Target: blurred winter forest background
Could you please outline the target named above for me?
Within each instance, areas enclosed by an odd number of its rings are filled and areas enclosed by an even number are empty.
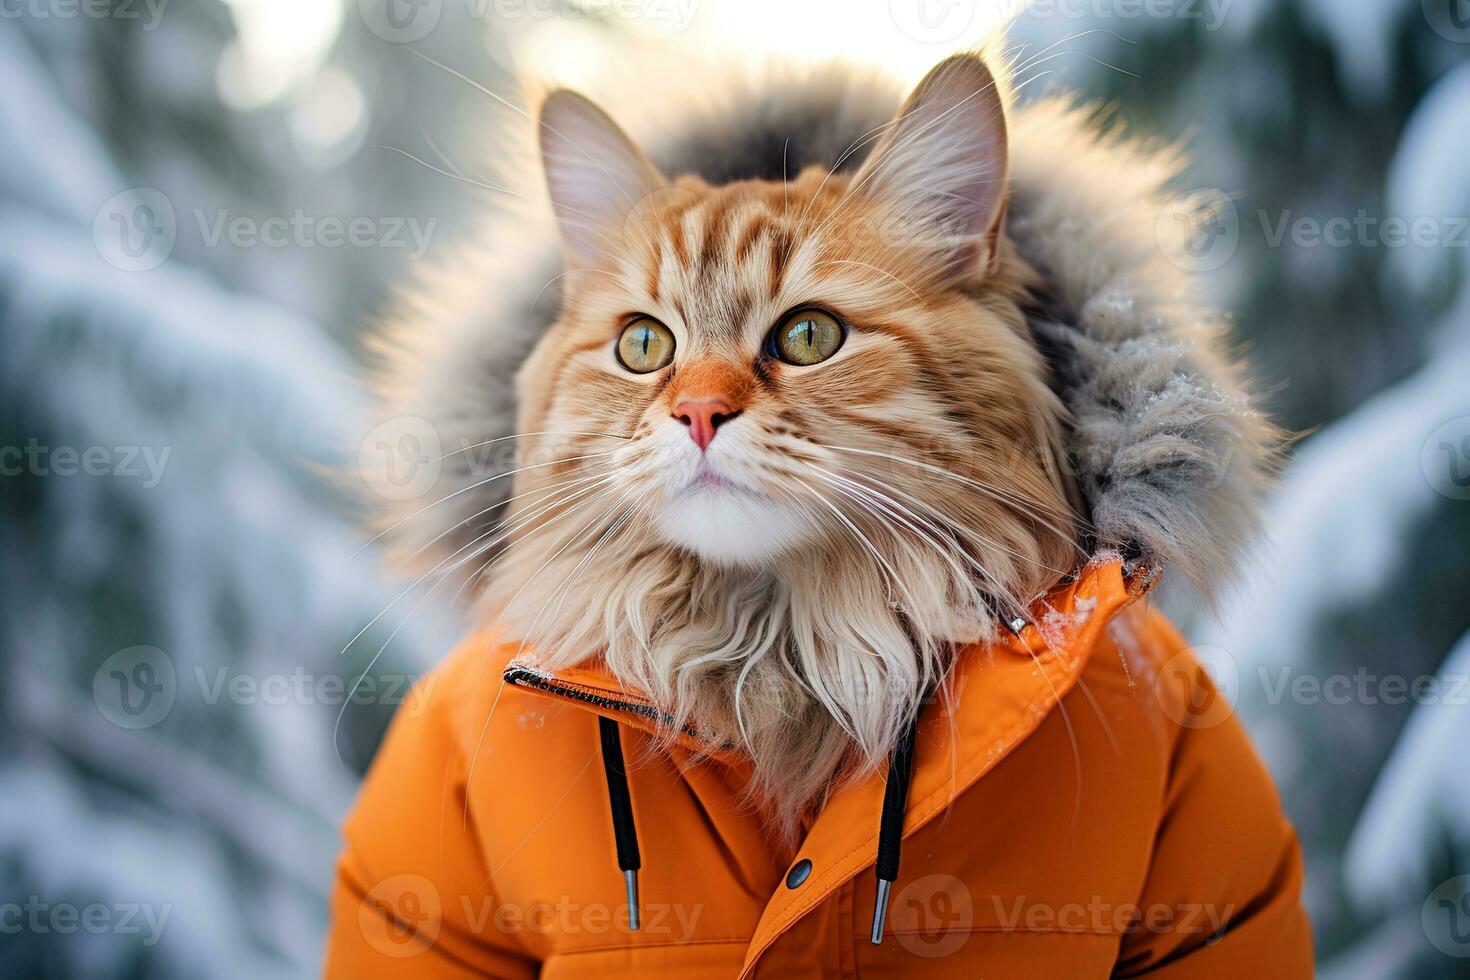
[[[1217,622],[1177,609],[1266,754],[1303,839],[1322,976],[1382,980],[1470,975],[1470,360],[1470,0],[1036,0],[1029,7],[965,0],[810,2],[679,0],[0,0],[0,826],[0,976],[263,977],[316,973],[338,821],[407,682],[446,647],[458,624],[440,602],[401,595],[363,531],[353,495],[323,473],[353,469],[366,424],[362,337],[394,280],[455,246],[513,113],[423,54],[515,102],[518,73],[598,89],[631,57],[683,63],[694,86],[706,56],[881,59],[907,78],[1014,14],[1010,44],[1031,63],[1027,96],[1063,85],[1112,103],[1130,126],[1188,138],[1196,161],[1180,190],[1205,189],[1217,203],[1187,254],[1233,311],[1278,419],[1300,434],[1269,516],[1273,543]]]

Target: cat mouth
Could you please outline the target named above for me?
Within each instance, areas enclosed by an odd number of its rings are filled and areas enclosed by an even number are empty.
[[[685,485],[684,491],[691,494],[715,491],[733,492],[754,497],[764,497],[761,493],[720,473],[705,463],[701,463],[693,478]]]

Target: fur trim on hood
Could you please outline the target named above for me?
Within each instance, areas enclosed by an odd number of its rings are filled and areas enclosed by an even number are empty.
[[[1035,341],[1051,361],[1055,387],[1070,411],[1069,452],[1094,531],[1093,552],[1120,552],[1128,563],[1176,569],[1208,597],[1219,591],[1254,536],[1259,500],[1279,444],[1279,433],[1258,411],[1225,347],[1226,319],[1200,302],[1202,289],[1184,256],[1185,229],[1166,217],[1182,212],[1170,187],[1184,164],[1178,151],[1155,149],[1106,127],[1099,113],[1049,98],[1010,110],[1011,194],[1007,232],[1021,256],[1040,272],[1045,287],[1029,317]],[[498,208],[481,241],[424,276],[404,298],[385,338],[387,418],[434,433],[440,448],[430,486],[386,515],[397,549],[433,564],[492,528],[510,492],[510,479],[487,480],[514,467],[515,372],[557,311],[561,254],[544,191],[517,215]],[[722,102],[676,120],[672,142],[630,127],[667,175],[692,172],[713,183],[745,178],[779,179],[812,164],[852,171],[865,155],[853,143],[893,117],[901,91],[864,73],[834,68],[797,84],[727,90]],[[491,550],[455,572],[459,579],[495,557]]]

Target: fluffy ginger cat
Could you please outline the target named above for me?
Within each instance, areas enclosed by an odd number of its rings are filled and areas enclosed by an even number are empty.
[[[711,744],[737,747],[754,762],[750,791],[787,838],[843,778],[880,768],[928,696],[940,697],[953,653],[1028,619],[1028,605],[1106,547],[1178,559],[1197,581],[1217,574],[1218,533],[1250,522],[1230,495],[1208,534],[1180,494],[1151,496],[1161,481],[1180,481],[1190,493],[1226,437],[1211,432],[1196,445],[1153,430],[1205,424],[1170,418],[1138,436],[1140,468],[1153,471],[1101,498],[1119,473],[1076,472],[1119,427],[1113,416],[1089,430],[1063,400],[1071,369],[1048,360],[1057,289],[1008,234],[1012,157],[1006,85],[977,54],[939,63],[886,122],[863,121],[866,81],[843,78],[846,93],[811,125],[845,132],[787,138],[751,167],[714,153],[684,169],[661,170],[608,115],[580,94],[556,90],[541,102],[536,130],[561,256],[549,269],[503,245],[422,283],[395,335],[391,402],[400,414],[429,416],[449,443],[436,496],[456,498],[424,515],[423,500],[397,515],[410,542],[437,555],[451,543],[449,571],[470,578],[482,618],[515,638],[548,671],[597,659],[621,684],[656,703],[669,733],[695,728]],[[474,292],[490,261],[508,266],[493,283],[538,286],[529,308]],[[1077,129],[1076,113],[1044,105],[1027,111],[1030,131]],[[1092,148],[1074,135],[1030,140],[1036,169],[1051,155]],[[1249,498],[1259,469],[1245,460],[1223,489]],[[481,447],[508,440],[494,474],[474,464]],[[517,365],[513,392],[487,390],[502,362]],[[1131,161],[1151,181],[1169,164],[1142,155]],[[1237,431],[1265,431],[1242,401]],[[452,323],[451,341],[422,327],[424,317]],[[1111,404],[1129,396],[1102,390],[1089,397]],[[511,311],[487,327],[486,304]],[[664,154],[679,168],[692,154],[687,149]],[[1094,530],[1099,505],[1113,525]]]

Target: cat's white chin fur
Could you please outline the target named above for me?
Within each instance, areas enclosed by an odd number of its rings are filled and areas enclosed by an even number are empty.
[[[810,519],[789,504],[737,487],[713,485],[694,485],[669,493],[656,522],[660,534],[670,543],[688,550],[708,561],[724,565],[760,567],[795,548],[805,539]]]
[[[756,488],[743,471],[759,464],[758,460],[745,458],[749,449],[724,431],[706,455],[695,448],[681,428],[660,448],[662,492],[656,519],[652,523],[661,538],[710,562],[725,565],[760,568],[802,545],[812,533],[812,515]]]

